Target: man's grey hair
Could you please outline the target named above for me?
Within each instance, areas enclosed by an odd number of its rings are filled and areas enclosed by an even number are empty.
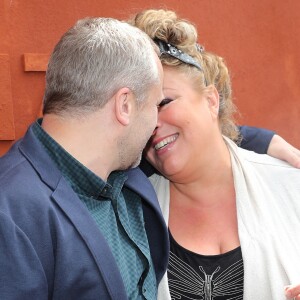
[[[159,83],[159,73],[155,58],[154,46],[149,37],[138,29],[124,22],[109,18],[87,18],[78,21],[70,30],[65,33],[55,47],[50,59],[46,75],[46,85],[43,112],[64,115],[65,112],[80,116],[86,113],[94,111],[104,106],[113,95],[122,87],[128,87],[135,95],[140,103],[148,97],[150,87]]]

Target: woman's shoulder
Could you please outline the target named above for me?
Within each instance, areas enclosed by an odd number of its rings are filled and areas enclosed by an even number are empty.
[[[243,149],[239,147],[231,140],[225,137],[224,138],[226,143],[228,147],[230,152],[237,157],[240,161],[241,162],[246,162],[255,166],[255,165],[259,165],[262,167],[274,169],[278,168],[281,169],[293,169],[297,170],[285,161],[272,157],[266,154],[259,154],[253,151]],[[300,171],[299,169],[299,173],[300,175]]]

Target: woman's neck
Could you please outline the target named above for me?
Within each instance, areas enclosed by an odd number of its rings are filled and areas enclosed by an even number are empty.
[[[186,170],[169,178],[170,184],[171,199],[176,198],[187,199],[184,201],[195,201],[210,204],[211,206],[213,199],[218,199],[218,195],[222,194],[229,190],[232,192],[234,186],[231,165],[230,153],[223,139],[222,142],[212,150],[208,151],[208,155],[203,155],[200,153],[198,157],[193,159],[193,165],[190,170]]]
[[[229,152],[225,144],[226,151],[220,152],[215,156],[215,159],[208,160],[206,165],[202,163],[203,167],[195,172],[194,177],[190,176],[190,181],[179,182],[170,181],[170,203],[169,226],[173,236],[178,243],[184,247],[194,252],[209,255],[213,255],[225,253],[235,248],[240,245],[238,233],[236,210],[235,192]]]

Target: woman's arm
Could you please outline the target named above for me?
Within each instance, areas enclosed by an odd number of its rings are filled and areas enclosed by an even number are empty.
[[[281,159],[286,161],[293,166],[297,168],[300,168],[300,151],[287,142],[281,137],[275,134],[272,139],[267,152],[268,155]]]

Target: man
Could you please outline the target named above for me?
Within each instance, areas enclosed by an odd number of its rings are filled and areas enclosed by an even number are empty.
[[[147,36],[136,28],[113,19],[89,18],[77,22],[61,39],[56,46],[51,57],[46,76],[46,87],[44,99],[43,118],[30,126],[24,138],[17,142],[7,154],[0,159],[0,299],[155,299],[158,284],[166,269],[169,248],[167,229],[161,216],[156,196],[145,175],[137,167],[145,144],[155,127],[157,119],[157,106],[162,99],[162,68],[153,45]]]

